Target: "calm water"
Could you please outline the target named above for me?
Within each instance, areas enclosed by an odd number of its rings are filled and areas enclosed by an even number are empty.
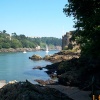
[[[35,70],[31,69],[37,66],[45,66],[51,64],[50,62],[42,60],[38,61],[33,61],[28,58],[30,57],[34,54],[37,54],[43,57],[46,55],[45,51],[36,51],[34,52],[30,52],[24,53],[20,52],[12,53],[0,53],[0,80],[6,80],[7,82],[10,81],[14,80],[21,81],[25,81],[27,79],[33,83],[35,83],[34,80],[37,79],[41,79],[46,80],[51,78],[44,72],[47,69],[42,70],[38,70],[38,69]],[[57,51],[49,51],[48,55],[49,54],[53,54],[59,52]]]

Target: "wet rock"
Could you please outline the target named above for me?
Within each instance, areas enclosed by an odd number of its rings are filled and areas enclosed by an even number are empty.
[[[37,69],[41,70],[45,67],[38,66],[33,68],[33,69]]]

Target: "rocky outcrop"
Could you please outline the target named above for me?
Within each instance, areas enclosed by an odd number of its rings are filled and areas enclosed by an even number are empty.
[[[42,60],[42,57],[38,55],[34,54],[31,58],[30,56],[29,59],[34,60]]]
[[[79,84],[78,76],[77,71],[69,71],[60,75],[58,75],[58,83],[68,86],[78,86]]]
[[[0,89],[0,100],[73,100],[71,99],[67,96],[59,91],[55,89],[47,87],[36,85],[31,84],[31,83],[27,81],[25,82],[19,82],[12,84],[8,84],[4,86],[4,87]]]
[[[36,60],[45,60],[49,61],[53,63],[64,61],[69,60],[73,58],[79,58],[80,54],[81,53],[77,53],[72,51],[61,51],[52,55],[46,55],[46,56],[42,58],[42,57],[38,55],[34,55],[31,57],[29,57],[29,59]]]
[[[53,62],[53,63],[63,61],[61,60],[66,60],[68,58],[66,56],[62,55],[55,54],[51,56],[46,56],[42,59],[47,60]]]
[[[47,70],[48,68],[48,73],[51,74],[53,73],[51,72],[57,71],[58,83],[63,85],[74,86],[80,87],[82,90],[84,87],[88,87],[84,89],[91,89],[92,79],[93,81],[93,76],[95,77],[94,81],[96,85],[96,86],[100,86],[100,77],[99,79],[100,75],[99,68],[100,64],[100,60],[96,59],[94,59],[86,57],[81,57],[79,58],[74,58],[70,60],[63,61],[58,63],[55,63],[51,65],[46,66]],[[96,87],[94,87],[97,89],[100,89]]]
[[[46,81],[39,79],[35,79],[37,80],[33,80],[35,81],[42,85],[43,86],[52,84],[56,84],[56,82],[52,80],[46,80]]]
[[[57,53],[56,53],[53,55],[47,55],[42,59],[47,60],[53,62],[53,63],[58,62],[69,60],[73,58],[79,58],[80,54],[81,53],[78,53],[70,51],[61,51]]]

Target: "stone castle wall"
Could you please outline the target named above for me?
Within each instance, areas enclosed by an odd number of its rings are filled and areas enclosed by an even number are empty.
[[[63,36],[62,37],[62,49],[63,51],[65,47],[69,45],[70,41],[70,39],[72,36],[72,32],[65,32],[67,33]]]

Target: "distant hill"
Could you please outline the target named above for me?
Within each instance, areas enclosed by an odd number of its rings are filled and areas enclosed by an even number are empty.
[[[15,48],[13,49],[18,48],[36,48],[38,46],[42,47],[40,48],[45,48],[46,44],[47,45],[51,48],[53,48],[55,46],[61,46],[62,42],[62,40],[58,38],[52,37],[44,37],[38,38],[40,37],[35,38],[27,37],[26,36],[22,34],[18,35],[16,33],[12,33],[10,36],[10,34],[5,31],[7,30],[2,30],[4,31],[0,31],[0,49],[3,48],[7,48],[5,49],[11,48]]]

